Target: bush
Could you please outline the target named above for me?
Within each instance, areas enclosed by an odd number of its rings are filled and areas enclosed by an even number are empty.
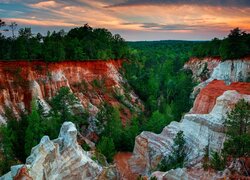
[[[115,145],[112,138],[103,136],[99,142],[98,141],[97,147],[97,151],[101,153],[106,157],[108,162],[112,162],[113,160],[113,156],[114,156],[116,152],[115,147]]]

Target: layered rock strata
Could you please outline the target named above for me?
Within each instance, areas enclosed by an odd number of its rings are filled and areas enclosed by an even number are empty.
[[[204,153],[204,149],[208,144],[212,150],[219,151],[223,148],[223,144],[225,137],[224,123],[227,112],[231,110],[239,100],[243,98],[250,103],[250,83],[248,83],[250,75],[250,64],[249,57],[241,60],[228,60],[221,63],[219,58],[214,59],[208,58],[203,61],[197,61],[197,59],[193,59],[186,64],[185,68],[191,69],[195,79],[202,82],[194,89],[195,98],[194,105],[190,112],[184,116],[180,122],[172,122],[167,126],[163,130],[160,134],[156,134],[149,132],[142,132],[136,139],[132,158],[129,161],[132,171],[139,174],[148,175],[155,170],[163,157],[167,157],[172,151],[171,147],[173,143],[173,140],[178,131],[183,131],[189,148],[188,153],[187,165],[192,166],[199,163]],[[205,75],[205,79],[201,78],[201,75]]]
[[[122,60],[110,60],[106,61],[97,60],[93,61],[68,61],[51,63],[47,63],[40,61],[0,61],[0,123],[6,123],[5,112],[5,108],[8,107],[12,109],[14,113],[18,116],[22,111],[29,110],[32,98],[36,98],[47,113],[50,109],[50,106],[48,102],[58,91],[63,86],[69,87],[71,91],[75,94],[79,101],[78,107],[87,110],[90,114],[95,115],[99,110],[100,105],[104,102],[107,102],[115,106],[122,106],[121,117],[124,124],[131,115],[130,109],[139,110],[140,106],[140,101],[133,91],[127,91],[124,86],[127,85],[126,81],[119,72],[123,62]],[[123,101],[121,102],[116,96],[122,96]]]
[[[250,58],[245,58],[237,60],[227,60],[219,63],[219,59],[212,59],[208,58],[210,59],[204,59],[204,63],[203,60],[201,60],[192,59],[187,63],[183,66],[187,69],[190,69],[193,73],[194,80],[198,80],[198,82],[202,82],[200,84],[195,87],[191,96],[192,99],[195,99],[199,92],[211,82],[214,80],[221,80],[225,81],[226,85],[229,85],[234,82],[250,82]],[[206,78],[201,79],[202,75],[203,74],[198,72],[208,72]],[[205,67],[210,67],[206,70],[205,71]],[[197,62],[199,62],[198,64],[197,66]]]
[[[204,148],[209,144],[211,150],[220,151],[222,148],[225,137],[223,124],[225,119],[226,113],[231,110],[238,101],[243,98],[250,103],[250,95],[241,94],[234,90],[225,91],[225,92],[217,98],[216,103],[212,110],[209,114],[186,114],[180,122],[172,122],[167,126],[163,130],[160,134],[155,134],[151,132],[143,132],[138,136],[136,138],[135,145],[132,158],[129,161],[131,169],[135,172],[144,175],[148,175],[157,168],[157,166],[163,157],[167,157],[172,151],[171,147],[173,143],[173,140],[176,135],[178,131],[183,131],[184,133],[188,149],[188,154],[187,165],[194,165],[201,160],[204,154]],[[250,88],[250,83],[247,87]]]

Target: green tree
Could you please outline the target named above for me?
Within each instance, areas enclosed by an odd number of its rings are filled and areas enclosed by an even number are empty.
[[[120,143],[120,149],[118,150],[124,151],[128,151],[132,152],[134,147],[135,139],[136,136],[139,135],[140,131],[140,126],[138,118],[133,118],[130,123],[126,125],[122,132],[122,139]]]
[[[186,157],[187,153],[187,149],[184,137],[183,131],[179,131],[174,139],[174,143],[172,147],[172,153],[167,157],[169,158],[164,158],[159,165],[160,172],[161,171],[167,171],[171,169],[175,169],[180,167],[181,169],[184,165],[184,164]]]
[[[227,160],[223,157],[217,152],[212,152],[211,156],[211,160],[210,161],[211,167],[218,171],[221,171],[225,169],[226,161]]]
[[[66,48],[65,46],[66,58],[69,59],[76,60],[80,60],[85,58],[84,55],[83,48],[82,48],[79,40],[75,38],[76,39],[70,39],[69,37],[66,41]]]
[[[249,47],[246,42],[246,38],[247,34],[243,31],[238,28],[236,28],[232,30],[231,31],[227,38],[222,41],[222,43],[220,47],[220,54],[223,59],[230,59],[241,58],[249,54]]]
[[[23,136],[27,127],[27,119],[25,115],[21,114],[21,118],[17,122],[15,115],[11,109],[7,107],[5,107],[5,116],[8,120],[7,121],[7,125],[0,128],[1,142],[1,148],[2,158],[0,162],[0,174],[8,172],[11,165],[17,164],[17,161],[19,160],[24,163],[26,159],[26,155],[24,149],[25,143],[25,139]]]
[[[113,47],[112,48],[114,56],[116,59],[125,58],[126,55],[128,50],[127,46],[124,39],[118,34],[115,34],[113,37],[113,44],[112,42]]]
[[[45,40],[44,45],[43,43],[43,48],[44,60],[47,61],[53,61],[51,62],[57,61],[61,61],[65,59],[65,54],[64,47],[62,43],[58,41]]]
[[[34,101],[32,101],[31,105],[32,109],[31,110],[31,114],[28,115],[28,126],[25,133],[25,152],[27,156],[30,154],[32,147],[33,147],[38,144],[40,140],[43,135],[43,127],[41,127],[41,119],[37,109],[36,102]]]
[[[235,108],[229,113],[225,122],[227,139],[224,144],[224,152],[229,155],[231,155],[235,157],[238,157],[246,155],[250,155],[250,145],[249,147],[250,141],[250,104],[243,99],[241,99],[235,106]]]
[[[11,28],[12,36],[13,40],[15,37],[15,31],[17,27],[17,23],[15,22],[11,22],[9,26],[10,30]]]
[[[97,145],[97,150],[101,153],[106,157],[108,162],[112,162],[113,158],[113,156],[114,156],[116,152],[115,147],[115,145],[112,138],[103,136],[100,140]]]
[[[77,103],[77,99],[71,91],[70,93],[70,89],[67,87],[61,87],[59,91],[57,93],[52,99],[51,102],[51,106],[53,107],[53,111],[60,114],[62,121],[63,122],[67,120],[67,121],[71,120],[73,115],[72,110],[73,106]]]
[[[168,125],[169,121],[168,118],[167,118],[162,114],[158,111],[155,111],[146,123],[145,126],[145,130],[154,132],[155,133],[160,133],[164,127]]]
[[[61,116],[57,113],[51,112],[50,115],[42,120],[42,124],[41,125],[44,129],[44,134],[49,136],[51,138],[49,139],[53,139],[57,138],[60,131],[61,126],[62,124],[61,120]]]
[[[16,133],[12,131],[9,127],[2,126],[0,127],[1,139],[1,151],[3,155],[2,156],[0,162],[0,174],[2,175],[7,172],[9,171],[10,166],[11,166],[17,163],[17,159],[16,161],[15,156],[14,149],[15,149],[13,145],[13,141],[15,141],[16,137]]]
[[[120,116],[119,110],[117,108],[113,108],[112,107],[111,112],[109,119],[105,122],[107,124],[104,126],[104,130],[102,134],[104,136],[112,138],[115,145],[116,149],[119,149],[120,145],[120,143],[122,140],[122,133],[123,129],[121,121]]]

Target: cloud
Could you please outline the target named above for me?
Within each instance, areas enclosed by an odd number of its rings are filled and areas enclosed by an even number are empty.
[[[53,0],[49,1],[46,1],[40,2],[33,4],[30,5],[31,7],[36,8],[58,8],[59,3],[56,3],[56,1],[51,1]]]
[[[19,24],[26,25],[31,26],[29,25],[40,26],[58,26],[71,27],[76,26],[76,24],[64,22],[62,21],[55,21],[43,20],[39,20],[33,19],[36,17],[31,17],[31,19],[14,18],[8,18],[4,19],[5,21],[10,22],[17,22]]]
[[[150,5],[194,5],[203,6],[201,5],[209,6],[213,6],[232,7],[250,7],[250,1],[248,0],[126,0],[126,1],[119,3],[115,3],[105,7],[122,7],[131,6]]]
[[[143,28],[144,29],[156,31],[160,31],[183,32],[188,32],[197,31],[205,28],[206,29],[212,29],[224,27],[224,28],[228,26],[226,23],[220,23],[208,24],[208,23],[203,25],[201,24],[195,24],[191,25],[187,24],[168,24],[150,23],[140,23],[135,22],[131,23],[123,23],[123,25],[138,25],[138,26]]]
[[[226,35],[231,28],[239,27],[245,30],[250,30],[250,1],[242,0],[216,0],[218,1],[210,0],[154,0],[94,0],[31,0],[4,0],[5,4],[1,4],[0,17],[7,21],[15,21],[22,26],[31,26],[35,28],[39,31],[39,26],[43,29],[55,27],[56,29],[61,28],[70,29],[71,27],[80,26],[88,23],[93,27],[101,27],[106,28],[114,32],[121,32],[121,35],[127,38],[132,37],[137,40],[136,33],[141,39],[144,34],[146,39],[158,37],[178,37],[186,39],[196,37],[195,39],[207,37],[205,33],[215,36],[223,37],[222,34]],[[196,36],[201,33],[203,36]],[[152,32],[152,36],[148,35]],[[185,34],[188,37],[184,38]]]

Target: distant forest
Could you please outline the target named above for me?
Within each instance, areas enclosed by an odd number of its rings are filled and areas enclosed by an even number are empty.
[[[234,28],[236,29],[231,30],[230,34],[225,38],[222,40],[215,38],[212,40],[208,42],[202,43],[194,48],[193,51],[193,56],[200,57],[204,57],[219,56],[223,59],[221,60],[232,59],[242,58],[249,55],[250,55],[250,34],[245,32],[238,28]]]
[[[8,37],[4,36],[5,33],[0,34],[0,59],[5,60],[33,60],[38,59],[48,61],[75,60],[104,59],[117,59],[124,58],[127,53],[128,49],[127,45],[122,37],[118,34],[112,35],[112,33],[106,29],[102,28],[97,28],[95,29],[86,24],[82,27],[73,28],[67,34],[63,29],[58,32],[53,31],[53,32],[48,31],[46,37],[39,33],[37,34],[33,34],[31,28],[20,28],[16,37],[15,32],[17,28],[17,23],[12,23],[7,26],[4,22],[0,20],[0,28],[3,32],[8,31],[12,31],[12,37]]]
[[[14,22],[8,25],[0,19],[0,60],[42,60],[50,62],[69,60],[83,60],[100,59],[104,60],[111,59],[126,59],[131,57],[131,46],[137,48],[137,47],[146,46],[151,47],[157,44],[166,44],[167,47],[178,42],[181,44],[188,44],[193,46],[193,48],[190,52],[190,57],[193,56],[200,58],[210,56],[219,56],[223,59],[233,59],[245,57],[250,54],[250,34],[243,31],[238,28],[233,29],[227,37],[222,40],[215,38],[210,41],[173,41],[127,42],[118,34],[112,34],[109,30],[102,28],[93,28],[87,24],[81,27],[74,28],[66,32],[63,30],[50,32],[49,30],[46,35],[42,35],[41,33],[33,34],[31,28],[23,28],[17,29],[18,25]],[[6,36],[6,31],[9,31],[12,36],[10,37]]]

